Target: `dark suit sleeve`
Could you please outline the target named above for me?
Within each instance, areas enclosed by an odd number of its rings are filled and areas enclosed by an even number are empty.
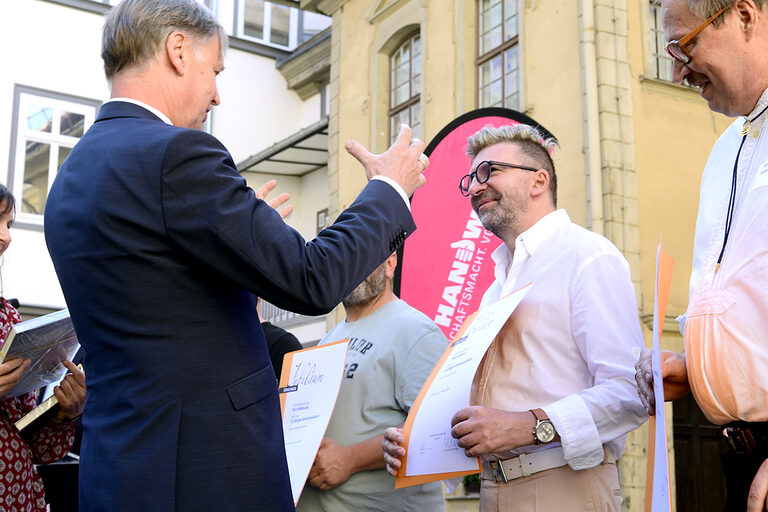
[[[355,202],[340,215],[335,223],[321,232],[316,239],[306,242],[298,232],[286,225],[276,211],[257,198],[237,171],[228,152],[216,139],[202,131],[180,131],[168,146],[163,164],[161,177],[163,217],[167,234],[183,252],[257,295],[282,308],[308,315],[325,314],[336,306],[346,295],[395,250],[415,228],[410,212],[396,191],[388,184],[375,180],[368,183]]]

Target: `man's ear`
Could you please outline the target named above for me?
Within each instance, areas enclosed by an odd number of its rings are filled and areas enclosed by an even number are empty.
[[[738,16],[740,27],[745,36],[747,41],[757,35],[756,32],[759,28],[758,19],[762,14],[768,14],[768,9],[760,9],[753,0],[737,0],[733,5],[732,9],[734,9]]]
[[[188,45],[189,41],[185,34],[180,31],[174,31],[167,37],[165,47],[165,54],[171,67],[174,69],[179,76],[183,76],[185,73],[187,60],[187,54],[189,50]]]
[[[386,273],[387,277],[391,279],[394,275],[397,264],[397,253],[394,253],[385,261],[386,265]]]
[[[544,169],[539,169],[536,173],[535,171],[530,190],[531,197],[536,197],[544,193],[549,189],[550,177],[548,172]]]

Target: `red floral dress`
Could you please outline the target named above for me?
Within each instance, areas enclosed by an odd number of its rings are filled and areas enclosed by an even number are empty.
[[[74,427],[72,422],[60,422],[53,418],[36,430],[22,437],[13,424],[36,405],[35,394],[31,392],[24,395],[0,400],[0,511],[46,511],[43,483],[33,464],[45,464],[59,460],[71,449],[74,439]],[[12,325],[22,321],[21,316],[4,298],[0,297],[0,339],[5,340]]]

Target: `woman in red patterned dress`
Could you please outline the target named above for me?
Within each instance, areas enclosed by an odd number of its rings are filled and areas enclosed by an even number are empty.
[[[0,364],[0,511],[46,511],[43,483],[33,464],[52,463],[62,458],[70,449],[74,440],[74,427],[72,421],[81,414],[85,401],[85,382],[83,373],[69,361],[63,362],[71,372],[54,391],[61,405],[58,412],[37,429],[22,435],[16,430],[14,423],[36,406],[35,393],[6,398],[5,394],[16,384],[29,365],[29,361],[16,359]],[[7,188],[0,184],[0,254],[4,253],[11,241],[9,230],[15,216],[15,199]],[[5,340],[12,325],[21,321],[21,316],[4,298],[0,296],[0,340]]]

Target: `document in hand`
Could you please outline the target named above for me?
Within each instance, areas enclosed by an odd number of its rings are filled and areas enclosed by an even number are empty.
[[[291,486],[295,503],[297,503],[327,427],[336,402],[342,380],[349,339],[338,342],[287,353],[284,357],[279,388],[285,447]]]
[[[480,310],[469,317],[450,344],[426,381],[410,410],[403,429],[405,439],[406,455],[396,478],[395,487],[400,488],[480,472],[480,458],[468,458],[451,435],[451,419],[457,411],[469,405],[471,384],[478,367],[491,343],[530,288],[530,284],[503,299]]]
[[[37,389],[61,378],[68,371],[61,361],[72,359],[79,348],[79,343],[67,309],[59,311],[14,325],[0,348],[0,361],[16,359],[30,359],[30,366],[16,385],[3,396],[14,397]]]
[[[654,380],[654,391],[656,408],[656,414],[649,417],[649,440],[646,489],[645,510],[655,512],[671,512],[671,489],[670,485],[665,412],[663,388],[663,380],[661,376],[660,339],[663,328],[670,289],[674,260],[662,250],[660,239],[657,252],[652,348],[652,368]]]

